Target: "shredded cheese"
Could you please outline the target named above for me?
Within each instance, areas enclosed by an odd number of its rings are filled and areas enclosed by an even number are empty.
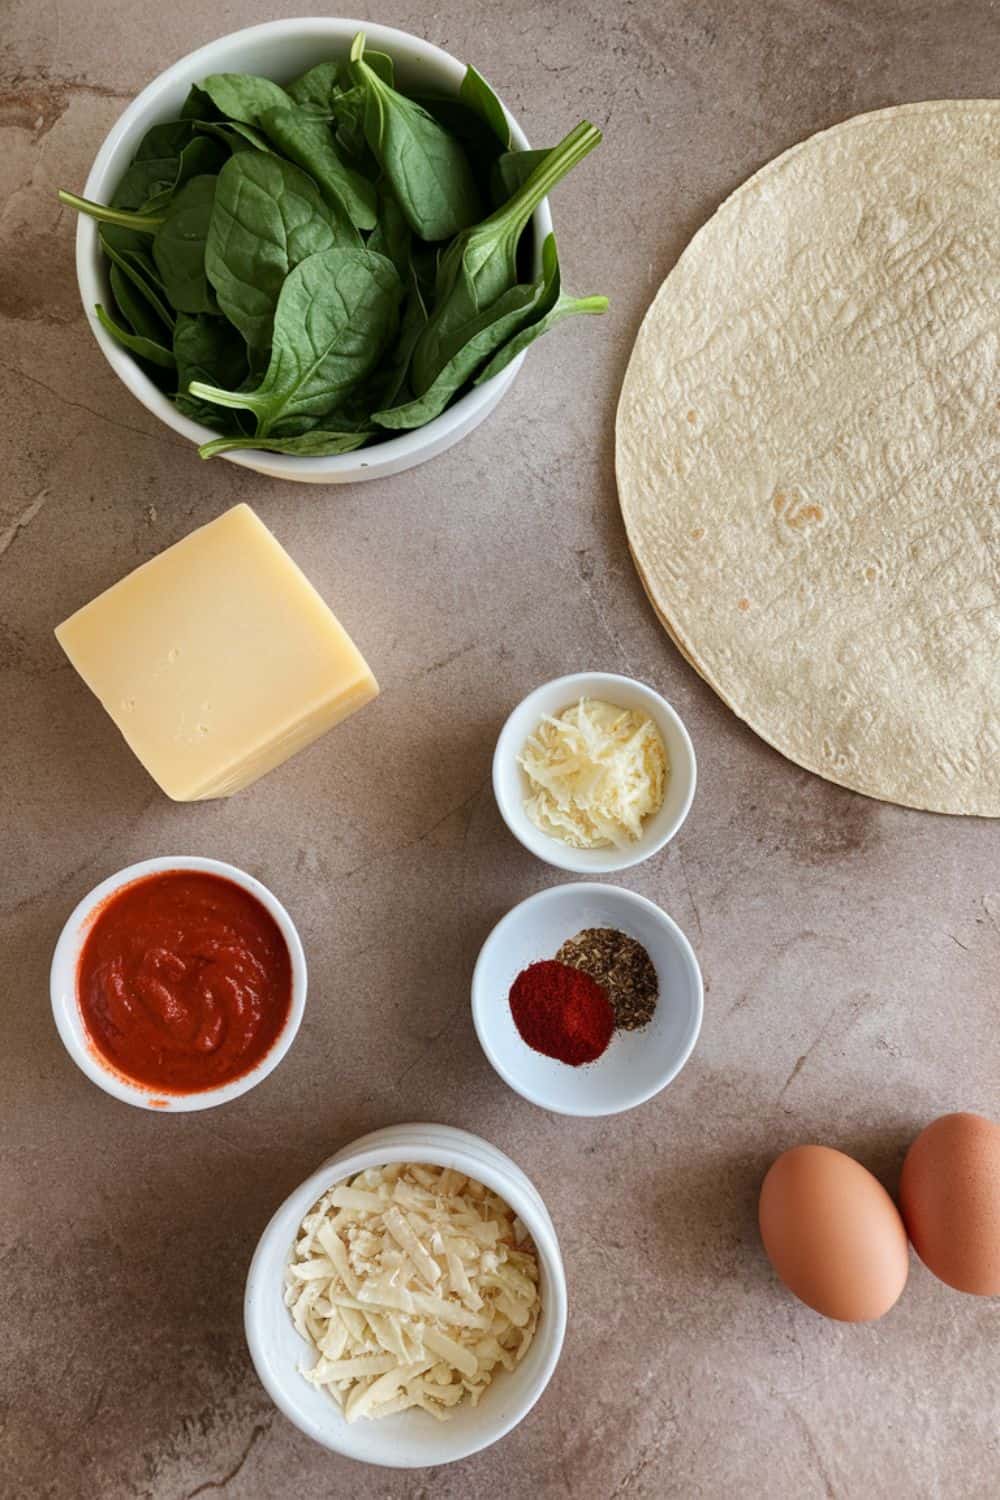
[[[524,804],[528,817],[542,831],[576,848],[626,848],[640,837],[643,820],[661,808],[669,771],[665,747],[656,725],[644,714],[595,699],[583,699],[556,716],[545,716],[525,744],[517,760],[528,778],[530,793]]]
[[[512,1370],[529,1349],[540,1313],[536,1251],[522,1223],[495,1193],[449,1168],[395,1163],[388,1167],[371,1169],[332,1187],[304,1218],[287,1263],[285,1300],[298,1331],[317,1352],[312,1367],[300,1367],[305,1379],[326,1391],[351,1423],[361,1417],[379,1418],[414,1407],[445,1420],[461,1402],[477,1403],[499,1369]]]

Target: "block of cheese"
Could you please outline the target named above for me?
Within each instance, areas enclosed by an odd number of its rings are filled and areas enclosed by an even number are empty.
[[[72,664],[101,702],[142,764],[171,799],[186,801],[228,796],[259,778],[378,695],[378,685],[367,664],[330,609],[250,507],[242,503],[147,562],[67,619],[54,633]]]

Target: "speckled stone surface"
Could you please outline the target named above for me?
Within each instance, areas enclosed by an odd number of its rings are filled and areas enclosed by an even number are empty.
[[[617,390],[641,312],[690,235],[734,185],[800,137],[859,111],[905,100],[996,92],[1000,13],[989,0],[942,3],[533,3],[400,4],[378,15],[478,63],[541,144],[586,114],[607,129],[606,144],[559,190],[554,207],[568,281],[613,296],[610,316],[561,331],[535,350],[505,403],[472,438],[425,468],[383,483],[326,491],[276,484],[219,461],[208,466],[129,398],[98,353],[78,305],[71,220],[54,201],[56,185],[80,186],[101,139],[129,98],[170,61],[216,35],[274,14],[267,4],[148,3],[7,0],[0,67],[0,282],[3,481],[0,494],[3,1047],[0,1051],[0,1492],[14,1500],[354,1497],[358,1500],[779,1496],[955,1499],[996,1495],[999,1460],[997,1305],[952,1294],[915,1262],[903,1301],[879,1326],[825,1324],[781,1291],[759,1249],[755,1192],[772,1155],[803,1139],[852,1150],[893,1187],[906,1143],[935,1114],[959,1107],[1000,1114],[1000,882],[995,825],[909,813],[833,788],[783,762],[726,712],[665,641],[630,566],[614,495],[611,434]],[[540,1185],[563,1241],[572,1304],[564,1358],[541,1404],[501,1445],[453,1468],[407,1474],[356,1467],[323,1453],[275,1413],[249,1365],[241,1329],[242,1280],[257,1236],[279,1200],[337,1145],[386,1122],[427,1117],[474,1128],[509,1152]],[[667,854],[621,880],[667,906],[696,944],[708,987],[702,1042],[679,1081],[635,1114],[602,1122],[551,1118],[510,1093],[483,1060],[470,1023],[467,988],[479,943],[505,908],[560,877],[520,850],[499,821],[488,782],[493,739],[510,705],[543,678],[593,665],[650,679],[686,717],[701,761],[698,801]],[[262,783],[227,803],[176,807],[158,793],[55,647],[52,625],[126,571],[237,500],[250,501],[334,605],[381,677],[381,700]],[[77,898],[111,870],[166,851],[215,854],[256,872],[289,904],[308,948],[313,989],[299,1042],[271,1080],[223,1111],[170,1119],[128,1110],[92,1088],[64,1054],[50,1020],[46,973],[57,930]]]

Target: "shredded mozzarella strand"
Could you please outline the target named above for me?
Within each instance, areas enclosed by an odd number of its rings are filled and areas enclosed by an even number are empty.
[[[361,1417],[378,1418],[416,1407],[443,1421],[464,1401],[475,1406],[499,1369],[512,1370],[529,1349],[540,1313],[537,1255],[524,1226],[497,1194],[451,1169],[399,1163],[366,1171],[333,1186],[304,1218],[287,1263],[285,1300],[298,1331],[317,1352],[313,1365],[300,1367],[304,1378],[327,1392],[351,1423]]]
[[[665,746],[654,722],[638,711],[624,709],[601,700],[583,699],[557,716],[545,716],[525,744],[517,761],[527,775],[530,793],[524,804],[528,817],[543,832],[577,848],[627,847],[640,837],[643,820],[662,807],[669,770]]]

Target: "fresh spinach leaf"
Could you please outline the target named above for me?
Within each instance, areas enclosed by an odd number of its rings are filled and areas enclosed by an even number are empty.
[[[182,314],[178,316],[173,335],[173,349],[177,370],[177,392],[173,400],[182,413],[208,426],[240,434],[240,413],[226,411],[190,396],[187,387],[194,380],[236,389],[248,376],[247,350],[243,338],[223,317]]]
[[[142,138],[133,159],[134,162],[157,159],[176,162],[183,150],[193,138],[195,126],[193,121],[182,119],[158,124],[150,128]]]
[[[199,85],[192,85],[180,113],[180,119],[198,122],[208,122],[219,118],[219,113],[208,94]]]
[[[134,212],[142,210],[149,201],[156,201],[164,194],[172,191],[179,166],[179,157],[166,160],[157,159],[137,160],[129,166],[118,184],[111,202],[114,208]]]
[[[327,250],[310,256],[290,272],[282,288],[275,313],[271,359],[262,383],[253,391],[227,391],[199,381],[190,385],[190,395],[228,407],[246,408],[257,416],[259,436],[285,436],[277,430],[283,421],[300,418],[321,418],[332,412],[377,364],[395,334],[402,288],[394,267],[386,258],[366,250]]]
[[[442,252],[439,247],[418,243],[413,246],[411,258],[412,269],[426,307],[430,307],[433,303],[437,282],[438,266]]]
[[[377,404],[384,409],[391,408],[408,389],[408,378],[414,349],[427,321],[427,313],[416,279],[411,272],[411,284],[404,303],[397,340],[379,373],[380,378],[377,399]]]
[[[479,113],[457,96],[432,93],[422,93],[412,96],[414,101],[427,111],[445,130],[459,142],[469,162],[481,201],[487,205],[491,202],[490,179],[493,164],[504,148],[490,126]]]
[[[228,158],[228,152],[220,141],[198,136],[182,149],[173,182],[148,198],[141,206],[143,212],[153,213],[165,210],[173,195],[188,182],[198,176],[215,176]]]
[[[368,248],[385,256],[392,261],[401,279],[405,282],[412,259],[412,232],[395,197],[389,188],[384,183],[378,190],[378,214],[377,221],[368,242]]]
[[[509,122],[503,106],[491,87],[471,64],[466,70],[459,92],[459,98],[484,120],[505,150],[509,149],[511,141]]]
[[[168,347],[171,341],[170,329],[160,318],[146,296],[114,261],[109,268],[109,281],[114,300],[121,315],[128,324],[132,332],[155,343]]]
[[[153,231],[152,256],[156,274],[152,284],[162,286],[167,300],[175,310],[193,312],[215,310],[204,272],[205,241],[211,217],[216,178],[208,175],[193,178],[179,190],[160,213],[136,213],[110,208],[61,192],[61,200],[98,220],[102,226],[102,242],[127,275],[140,266],[146,274],[147,249],[139,238]],[[114,235],[105,231],[122,231],[128,238],[118,240],[119,255],[113,254]],[[161,305],[154,304],[165,322],[172,323],[173,319]]]
[[[329,118],[332,114],[331,102],[338,78],[339,66],[335,61],[324,61],[312,67],[289,84],[286,91],[290,99],[297,105],[315,110]]]
[[[366,140],[387,178],[412,230],[427,241],[443,240],[476,221],[480,211],[480,199],[469,163],[461,145],[424,110],[388,85],[364,58],[364,33],[357,34],[350,53],[351,77],[363,92],[363,123]]]
[[[164,193],[168,195],[177,181],[183,151],[193,140],[194,126],[192,122],[182,120],[153,126],[144,136],[131,163],[120,180],[111,199],[112,207],[135,211],[143,209],[151,200]]]
[[[525,184],[532,173],[550,153],[548,149],[508,151],[498,157],[492,167],[490,184],[492,201],[498,207],[505,203]]]
[[[411,398],[408,377],[413,348],[427,318],[426,310],[411,267],[407,270],[404,281],[404,292],[398,332],[378,363],[339,406],[333,416],[324,419],[319,425],[346,430],[369,430],[373,426],[371,414],[374,410],[389,407]]]
[[[469,341],[469,330],[496,301],[517,284],[517,247],[522,233],[537,206],[569,170],[600,142],[602,134],[595,126],[582,122],[543,160],[513,197],[484,221],[456,236],[440,258],[432,315],[413,355],[413,381],[418,395],[430,389],[457,351]]]
[[[174,357],[170,349],[151,340],[124,329],[113,320],[101,304],[96,304],[95,313],[103,328],[124,347],[137,357],[162,368],[175,369]]]
[[[150,251],[151,243],[149,236],[115,225],[101,223],[99,232],[102,247],[112,264],[117,265],[138,291],[152,307],[163,323],[172,329],[175,319]]]
[[[286,437],[257,437],[221,438],[203,445],[199,449],[199,456],[205,460],[222,453],[238,449],[254,449],[310,457],[327,456],[350,452],[359,448],[375,434],[374,429],[362,431],[341,431],[316,428],[299,435]]]
[[[181,152],[179,172],[175,187],[179,187],[198,175],[216,175],[228,158],[229,154],[222,143],[209,137],[205,137],[199,134]]]
[[[548,304],[547,309],[534,321],[522,329],[500,348],[482,371],[475,377],[474,384],[479,385],[497,375],[535,341],[555,325],[569,316],[603,314],[608,308],[608,297],[596,295],[575,297],[563,291],[554,234],[549,234],[543,246],[543,278],[545,285],[544,302]]]
[[[370,179],[376,177],[379,171],[378,164],[368,147],[364,127],[364,107],[365,91],[362,86],[350,82],[349,65],[344,71],[346,82],[337,87],[331,102],[335,135],[338,145],[345,155],[349,156]],[[392,61],[386,54],[368,50],[364,56],[369,66],[388,87],[394,87],[394,69]]]
[[[202,124],[199,128],[224,143],[233,154],[242,150],[255,150],[266,153],[272,153],[272,148],[263,134],[254,127],[237,122],[210,122]]]
[[[113,206],[155,213],[165,207],[171,192],[195,176],[216,173],[227,158],[227,153],[218,141],[210,139],[204,132],[212,130],[211,123],[184,119],[153,126],[143,138],[133,161],[119,184],[112,201]],[[148,184],[147,191],[141,191]]]
[[[374,185],[359,172],[342,160],[335,146],[333,135],[326,121],[311,116],[301,108],[266,110],[261,118],[262,128],[283,154],[312,177],[329,205],[358,229],[371,230],[376,222],[376,194]]]
[[[333,115],[333,129],[340,149],[363,169],[368,177],[376,177],[379,168],[364,137],[364,89],[358,84],[351,84],[351,68],[347,65],[342,71],[347,83],[341,83],[330,102]],[[382,52],[365,51],[364,60],[388,88],[393,89],[393,59]]]
[[[498,374],[536,340],[565,318],[576,315],[599,315],[607,312],[608,298],[602,295],[576,297],[561,292],[554,307],[535,323],[520,332],[506,345],[500,349],[486,367],[474,380],[474,385],[480,385]]]
[[[168,299],[176,311],[190,314],[215,312],[219,308],[206,276],[206,243],[212,218],[217,179],[213,176],[197,176],[186,183],[171,201],[166,211],[164,221],[153,239],[153,257]]]
[[[356,85],[348,89],[339,92],[333,97],[332,104],[335,139],[343,153],[360,166],[375,161],[368,149],[364,131],[364,90]]]
[[[268,79],[251,74],[221,73],[212,75],[203,80],[201,87],[221,113],[230,120],[253,126],[259,125],[262,114],[269,109],[291,106],[291,99],[280,86]]]
[[[464,342],[454,350],[429,387],[404,404],[374,412],[373,420],[381,426],[396,429],[407,429],[421,426],[441,414],[450,401],[475,374],[486,359],[537,315],[541,294],[541,283],[518,285],[511,289],[467,328]]]
[[[270,343],[274,311],[287,274],[305,258],[343,243],[346,237],[343,225],[327,206],[312,180],[295,166],[274,155],[244,152],[230,158],[218,176],[214,207],[206,247],[206,272],[223,312],[253,348],[266,349]]]
[[[364,59],[368,65],[388,88],[395,88],[394,61],[389,55],[377,50],[365,48],[364,53]]]

